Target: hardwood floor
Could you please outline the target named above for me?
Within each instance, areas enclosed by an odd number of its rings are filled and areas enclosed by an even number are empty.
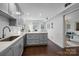
[[[48,45],[46,46],[35,46],[25,47],[24,49],[23,56],[78,56],[79,54],[79,47],[65,48],[63,48],[63,49],[58,46],[49,40],[48,41]]]

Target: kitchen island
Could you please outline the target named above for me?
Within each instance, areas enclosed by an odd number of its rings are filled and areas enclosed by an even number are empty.
[[[47,33],[45,32],[28,32],[25,36],[25,46],[30,46],[43,45],[47,45],[47,39],[48,41]]]

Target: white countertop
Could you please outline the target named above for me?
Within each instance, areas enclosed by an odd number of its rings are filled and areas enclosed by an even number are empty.
[[[39,33],[43,34],[48,32],[26,32],[26,34],[33,34],[31,33],[39,34],[41,34]]]

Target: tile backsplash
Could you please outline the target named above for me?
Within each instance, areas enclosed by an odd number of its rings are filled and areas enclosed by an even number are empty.
[[[19,26],[20,27],[14,26],[10,26],[11,32],[10,34],[13,35],[20,35],[21,33],[21,27]]]

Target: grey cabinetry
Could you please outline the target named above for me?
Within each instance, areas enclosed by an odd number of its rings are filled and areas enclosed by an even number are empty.
[[[23,49],[23,38],[22,38],[16,42],[13,46],[14,48],[13,47],[14,51],[14,56],[18,56],[22,55]]]
[[[32,45],[39,44],[39,36],[35,34],[27,34],[27,45]]]
[[[22,55],[24,46],[24,43],[23,36],[19,42],[19,55]]]
[[[47,33],[27,33],[25,41],[26,41],[25,44],[25,46],[36,45],[47,45]]]
[[[19,55],[19,44],[16,43],[13,47],[15,48],[13,48],[14,50],[14,55],[17,56]]]
[[[9,47],[0,53],[0,56],[13,56],[14,55],[13,52],[13,47],[9,46],[11,47]]]
[[[10,47],[10,48],[6,50],[5,56],[13,56],[13,47]]]
[[[8,48],[4,54],[4,56],[13,56],[13,48],[11,46],[9,49]]]
[[[15,44],[13,44],[0,53],[0,56],[21,56],[23,52],[23,46],[24,48],[23,44],[24,46],[23,42],[23,38],[21,38],[17,41],[13,43]]]

